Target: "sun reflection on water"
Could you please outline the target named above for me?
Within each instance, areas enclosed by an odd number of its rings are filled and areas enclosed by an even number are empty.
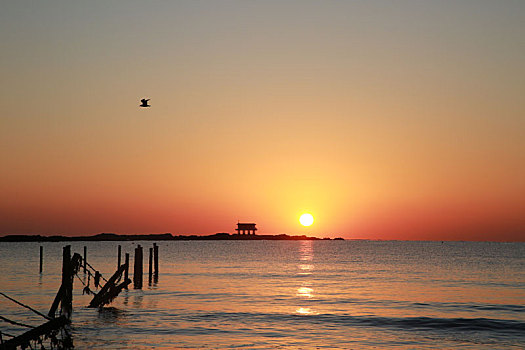
[[[301,280],[301,285],[297,289],[296,293],[296,297],[307,302],[314,297],[314,290],[311,281],[309,281],[309,276],[311,276],[314,270],[314,266],[312,262],[314,257],[313,252],[313,241],[301,241],[299,249],[299,259],[300,263],[298,266],[299,271],[296,273],[301,276],[305,276]],[[298,307],[295,311],[296,314],[305,315],[312,315],[317,313],[308,305],[304,305]]]
[[[299,287],[297,291],[297,296],[309,298],[312,298],[313,296],[313,289],[308,287]]]
[[[299,267],[302,271],[300,271],[296,274],[303,275],[308,275],[312,274],[311,270],[313,270],[313,265],[309,264],[300,264]]]
[[[300,307],[296,310],[296,314],[297,313],[301,315],[314,315],[319,314],[315,312],[310,308],[306,308]]]
[[[311,261],[313,258],[313,245],[312,241],[308,240],[304,240],[306,241],[299,241],[301,242],[300,251],[300,260],[303,261]]]

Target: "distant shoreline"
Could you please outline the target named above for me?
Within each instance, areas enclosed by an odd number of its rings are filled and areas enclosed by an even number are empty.
[[[246,235],[223,233],[218,233],[211,235],[206,235],[202,236],[196,235],[177,235],[175,236],[170,233],[158,234],[127,234],[101,233],[89,236],[68,236],[56,235],[52,236],[32,235],[7,235],[0,238],[0,242],[58,242],[81,241],[137,241],[141,240],[170,241],[222,240],[345,240],[342,238],[323,238],[311,237],[303,235],[299,236],[291,236],[286,234],[272,235]]]

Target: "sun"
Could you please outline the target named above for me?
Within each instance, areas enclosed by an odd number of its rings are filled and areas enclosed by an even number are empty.
[[[302,225],[305,226],[310,226],[312,225],[314,221],[314,217],[310,214],[308,213],[306,213],[301,215],[299,220]]]

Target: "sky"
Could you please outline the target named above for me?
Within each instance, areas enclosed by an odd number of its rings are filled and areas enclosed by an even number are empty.
[[[78,235],[105,232],[195,234],[234,233],[237,222],[256,222],[260,234],[285,234],[358,239],[525,241],[525,2],[520,0],[388,1],[197,0],[179,1],[21,1],[4,2],[0,14],[0,161],[0,234]],[[301,227],[298,216],[308,211],[316,220],[311,227]],[[151,108],[139,108],[140,98],[150,98]]]

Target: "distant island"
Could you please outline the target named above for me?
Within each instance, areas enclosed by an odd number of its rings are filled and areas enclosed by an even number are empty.
[[[170,233],[158,234],[127,234],[101,233],[96,235],[86,236],[66,236],[56,235],[52,236],[32,235],[7,235],[0,238],[0,242],[51,242],[74,241],[137,241],[141,240],[170,241],[217,240],[345,240],[342,238],[325,238],[309,237],[304,235],[298,236],[291,236],[286,234],[272,235],[248,235],[240,234],[218,233],[211,235],[199,236],[201,235],[177,235],[175,236]]]

